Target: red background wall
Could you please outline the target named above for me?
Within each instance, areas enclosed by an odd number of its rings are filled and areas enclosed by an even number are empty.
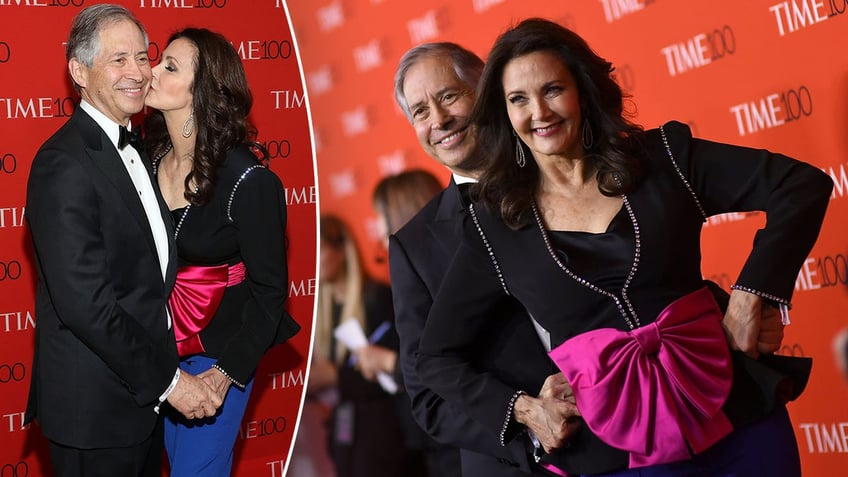
[[[146,26],[151,40],[150,57],[155,65],[170,33],[185,26],[203,26],[223,33],[240,52],[254,97],[252,119],[259,131],[259,141],[265,143],[272,156],[270,168],[282,178],[287,196],[290,294],[289,311],[302,326],[302,331],[287,344],[274,348],[262,361],[256,375],[253,393],[237,440],[235,476],[283,476],[302,395],[311,331],[315,290],[317,194],[307,111],[295,47],[289,29],[283,0],[240,1],[234,0],[117,0],[132,10]],[[37,326],[33,298],[35,274],[27,251],[29,240],[24,222],[25,187],[31,161],[40,144],[66,121],[77,99],[67,75],[64,46],[73,16],[85,6],[98,2],[87,0],[0,0],[0,444],[0,476],[5,477],[33,477],[47,474],[45,442],[36,427],[21,428],[32,358],[33,330]]]
[[[380,248],[369,196],[380,177],[409,168],[427,168],[447,182],[448,174],[420,150],[410,126],[392,100],[392,79],[398,60],[408,48],[425,41],[457,41],[484,57],[496,36],[510,25],[530,16],[549,17],[579,32],[598,53],[615,63],[621,85],[634,96],[631,108],[645,127],[654,127],[672,118],[689,123],[698,137],[779,151],[818,166],[833,176],[836,186],[820,238],[798,278],[793,309],[783,352],[815,357],[815,367],[806,393],[790,406],[806,476],[842,475],[848,458],[848,390],[832,359],[831,339],[839,328],[848,324],[848,249],[844,221],[848,204],[848,135],[844,131],[848,113],[848,7],[845,0],[719,0],[707,2],[660,0],[608,0],[560,2],[541,0],[438,0],[422,2],[395,0],[288,0],[294,28],[300,46],[315,131],[322,209],[344,216],[353,226],[372,272],[386,279],[385,253]],[[727,288],[734,282],[763,215],[725,215],[711,219],[704,229],[704,274]]]

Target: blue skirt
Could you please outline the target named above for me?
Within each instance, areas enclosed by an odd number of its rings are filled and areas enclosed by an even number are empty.
[[[230,477],[233,460],[233,449],[246,408],[253,382],[251,377],[244,390],[231,385],[222,405],[215,416],[202,419],[188,420],[175,411],[167,417],[164,424],[165,446],[169,460],[171,477]],[[208,370],[217,360],[201,355],[193,355],[180,361],[180,370],[195,375]]]
[[[744,477],[757,476],[780,477],[801,477],[800,455],[792,424],[784,406],[778,406],[776,410],[763,420],[736,430],[703,453],[694,456],[691,460],[601,474],[593,474],[592,477]]]

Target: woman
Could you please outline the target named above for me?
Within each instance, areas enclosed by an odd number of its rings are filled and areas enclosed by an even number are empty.
[[[800,379],[790,393],[779,393],[789,383],[768,366],[782,358],[763,355],[777,350],[784,328],[778,320],[762,319],[762,308],[775,304],[787,312],[797,272],[817,237],[833,183],[818,169],[779,154],[694,139],[686,126],[676,121],[646,132],[623,117],[621,88],[614,81],[611,64],[596,55],[578,35],[550,21],[530,18],[498,37],[486,63],[471,121],[478,133],[478,151],[492,160],[477,189],[479,202],[471,206],[463,243],[430,313],[420,347],[419,372],[435,391],[456,402],[506,442],[526,424],[548,453],[540,462],[554,473],[621,475],[800,475],[797,443],[783,403],[803,388],[804,370],[796,373]],[[484,327],[498,325],[486,319],[507,293],[515,296],[551,335],[551,357],[564,374],[555,399],[532,398],[472,369],[462,354]],[[700,268],[700,229],[707,215],[762,209],[769,216],[738,279],[724,318],[703,283]]]
[[[444,188],[434,175],[424,170],[409,170],[396,175],[383,178],[377,185],[372,195],[372,206],[377,213],[381,239],[386,250],[388,249],[388,237],[399,230],[413,217],[437,194]]]
[[[330,449],[337,477],[350,477],[414,475],[423,468],[405,445],[403,424],[399,412],[401,407],[398,394],[377,384],[377,372],[393,374],[399,341],[395,330],[390,288],[366,276],[361,266],[355,242],[343,222],[334,216],[323,216],[320,221],[320,241],[319,288],[313,352],[309,380],[309,391],[313,396],[331,386],[337,386],[338,396],[329,426]],[[347,320],[356,320],[369,340],[369,345],[350,353],[334,335],[334,330]]]
[[[255,134],[246,120],[253,102],[239,56],[225,37],[205,29],[188,28],[172,35],[154,72],[146,105],[155,109],[145,121],[146,143],[153,159],[153,171],[176,224],[175,233],[179,261],[178,276],[170,301],[174,329],[183,372],[198,375],[225,401],[214,417],[191,421],[172,414],[166,421],[166,446],[173,476],[228,476],[232,463],[233,447],[253,382],[253,374],[264,352],[272,345],[293,336],[300,327],[284,310],[287,293],[287,269],[285,245],[286,216],[283,187],[276,175],[261,165],[249,147]]]

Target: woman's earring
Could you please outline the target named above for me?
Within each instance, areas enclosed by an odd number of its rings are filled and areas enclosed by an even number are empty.
[[[594,144],[594,140],[593,133],[591,126],[588,120],[584,120],[582,130],[582,142],[585,150],[591,149]]]
[[[516,162],[520,168],[524,167],[526,163],[526,159],[524,150],[521,144],[521,141],[516,132],[513,129],[513,134],[515,138],[515,152]]]
[[[194,114],[192,110],[188,118],[184,123],[182,130],[182,136],[185,138],[189,138],[193,134],[195,125],[194,122]]]

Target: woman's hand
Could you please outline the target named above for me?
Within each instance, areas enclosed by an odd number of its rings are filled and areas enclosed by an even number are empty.
[[[394,372],[397,356],[396,352],[387,348],[375,345],[369,344],[354,351],[353,354],[356,360],[355,368],[359,371],[366,380],[375,381],[378,372],[382,371],[390,374]]]
[[[338,380],[338,372],[335,364],[328,359],[318,356],[313,355],[310,368],[307,385],[307,393],[317,392],[336,385]]]
[[[516,400],[514,407],[515,420],[530,429],[540,441],[545,452],[549,453],[556,449],[567,447],[569,440],[580,427],[580,414],[576,406],[572,389],[561,373],[557,373],[548,377],[545,382],[538,398],[522,395]]]
[[[731,349],[739,350],[756,359],[761,353],[773,353],[779,349],[783,339],[784,327],[778,310],[762,301],[761,297],[741,290],[732,290],[727,310],[722,323]]]
[[[764,354],[770,354],[776,352],[781,348],[784,335],[784,324],[779,309],[776,308],[766,303],[762,304],[761,314],[760,331],[758,335],[757,346],[759,353]]]
[[[232,383],[232,381],[216,368],[213,367],[197,375],[197,377],[201,378],[213,391],[220,399],[222,403]]]

